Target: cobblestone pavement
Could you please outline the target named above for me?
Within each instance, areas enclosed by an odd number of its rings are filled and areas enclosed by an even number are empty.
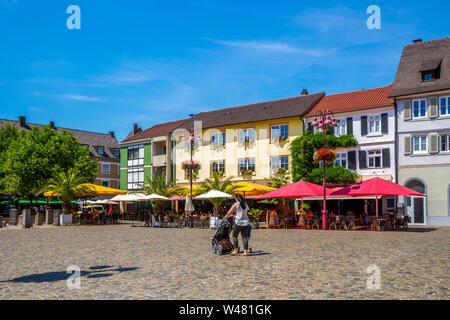
[[[255,254],[248,257],[217,256],[211,253],[209,238],[214,234],[214,230],[186,229],[157,229],[121,225],[113,226],[42,227],[29,229],[0,229],[0,299],[449,299],[450,228],[440,228],[430,232],[385,232],[297,230],[253,230],[250,243]],[[69,265],[78,265],[81,269],[81,289],[69,290],[66,285],[67,276],[66,270]],[[375,263],[381,270],[381,289],[366,289],[366,283],[368,276],[367,267]]]

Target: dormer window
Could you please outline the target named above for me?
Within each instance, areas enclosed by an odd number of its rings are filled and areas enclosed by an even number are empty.
[[[439,79],[440,75],[441,58],[438,59],[434,59],[426,60],[422,61],[422,64],[420,70],[423,82],[437,80],[435,79]]]
[[[98,148],[98,153],[101,157],[102,156],[105,154],[104,149],[104,147],[100,146]]]
[[[120,156],[120,152],[119,149],[115,148],[114,147],[113,152],[114,157],[119,157]]]

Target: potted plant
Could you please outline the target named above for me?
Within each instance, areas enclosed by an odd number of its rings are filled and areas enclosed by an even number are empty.
[[[260,209],[253,208],[249,210],[248,213],[253,219],[253,221],[251,224],[252,228],[256,229],[259,228],[259,224],[258,220],[261,215],[262,215],[263,211]]]
[[[275,170],[274,168],[274,173],[277,174],[278,174],[282,175],[287,173],[287,170],[284,168],[276,168]]]
[[[241,171],[240,172],[242,176],[250,176],[254,174],[254,172],[250,169],[241,169]]]

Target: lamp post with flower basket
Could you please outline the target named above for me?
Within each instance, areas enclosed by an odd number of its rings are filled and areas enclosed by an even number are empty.
[[[193,194],[192,190],[193,176],[193,170],[198,167],[198,164],[194,163],[193,159],[193,155],[194,145],[196,141],[200,141],[202,139],[200,138],[195,136],[194,131],[195,130],[191,129],[188,137],[185,136],[181,137],[181,141],[187,141],[189,145],[190,153],[190,159],[189,163],[182,163],[188,168],[189,172],[190,190],[190,194],[191,200]]]
[[[322,229],[325,230],[327,229],[327,221],[326,198],[326,162],[332,162],[336,157],[336,153],[332,150],[326,148],[326,141],[325,136],[327,127],[336,127],[337,125],[333,115],[331,111],[325,110],[327,111],[320,111],[316,116],[311,124],[311,125],[316,127],[322,129],[323,139],[323,147],[315,152],[314,156],[314,160],[318,162],[322,160],[323,170],[323,199],[322,222]]]

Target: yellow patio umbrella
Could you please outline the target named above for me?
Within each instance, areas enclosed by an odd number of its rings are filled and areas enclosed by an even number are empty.
[[[233,192],[236,193],[243,193],[245,197],[246,196],[257,196],[265,194],[274,190],[276,189],[274,188],[259,184],[248,182],[238,182],[233,184],[234,187]]]
[[[189,185],[186,185],[182,186],[177,186],[173,188],[176,190],[177,195],[181,195],[185,196],[190,193],[190,187]],[[194,197],[204,193],[205,190],[200,186],[202,185],[192,185],[192,189],[193,195]]]
[[[91,184],[84,184],[82,185],[92,190],[92,194],[76,194],[77,197],[95,196],[116,195],[127,194],[127,192],[125,191],[107,187]],[[44,195],[46,197],[57,197],[58,195],[57,193],[49,192],[45,192]]]

